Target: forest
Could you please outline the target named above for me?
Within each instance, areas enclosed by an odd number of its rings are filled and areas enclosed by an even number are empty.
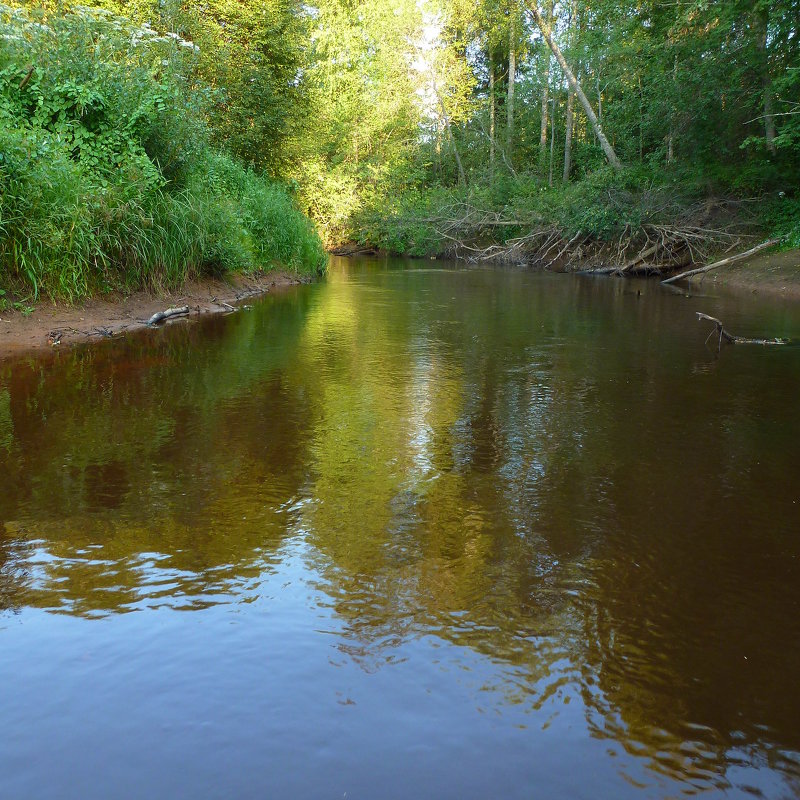
[[[634,272],[673,270],[772,236],[786,247],[800,247],[800,2],[796,0],[677,0],[597,0],[470,2],[463,0],[319,0],[310,4],[292,0],[101,0],[90,6],[55,0],[5,1],[0,7],[0,288],[71,299],[108,289],[175,286],[189,276],[261,269],[273,265],[310,274],[324,270],[325,251],[381,250],[415,256],[447,256],[544,264],[607,264]]]

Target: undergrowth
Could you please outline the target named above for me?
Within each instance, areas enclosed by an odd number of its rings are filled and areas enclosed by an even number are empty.
[[[800,247],[800,199],[787,197],[781,192],[749,192],[724,180],[709,181],[707,176],[689,171],[677,173],[630,167],[618,173],[605,166],[577,181],[551,187],[537,175],[522,173],[515,177],[501,176],[490,186],[478,183],[468,187],[434,187],[407,192],[394,199],[376,198],[352,218],[349,237],[360,245],[413,256],[464,254],[464,245],[500,245],[525,236],[533,229],[554,229],[565,242],[577,237],[600,248],[625,238],[636,244],[638,234],[649,226],[680,227],[698,222],[707,228],[711,245],[717,233],[726,238],[731,230],[757,236],[781,238],[786,247]]]
[[[188,277],[278,267],[310,274],[325,269],[325,253],[314,227],[296,207],[288,191],[212,148],[203,110],[210,90],[191,81],[194,44],[100,11],[81,8],[59,15],[0,5],[0,289],[75,300],[100,290],[175,287]]]

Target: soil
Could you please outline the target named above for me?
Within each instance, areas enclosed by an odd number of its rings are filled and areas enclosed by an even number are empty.
[[[737,290],[744,290],[766,296],[784,297],[793,300],[800,300],[800,249],[786,251],[758,254],[751,258],[726,268],[722,268],[696,277],[690,285],[698,287],[704,279],[705,284]]]
[[[302,279],[288,274],[275,272],[250,275],[237,275],[224,279],[205,279],[188,282],[177,292],[158,294],[139,292],[129,295],[111,294],[76,305],[55,304],[42,301],[28,313],[16,310],[0,311],[0,359],[33,351],[60,348],[105,337],[116,337],[148,326],[148,321],[153,314],[171,307],[190,306],[188,318],[217,313],[230,313],[241,301],[266,293],[301,283]],[[179,316],[161,324],[182,324],[188,316]]]
[[[800,301],[800,248],[786,251],[759,253],[743,261],[686,279],[673,285],[679,287],[698,289],[704,287],[720,288],[734,292],[744,292],[793,301]],[[649,277],[654,282],[659,281],[659,276]],[[695,264],[685,267],[689,269],[700,265]],[[592,271],[592,266],[588,266],[588,271]]]

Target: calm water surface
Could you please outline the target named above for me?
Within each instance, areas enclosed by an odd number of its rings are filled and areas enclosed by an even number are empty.
[[[237,314],[35,359],[0,363],[0,798],[399,798],[530,798],[799,797],[800,773],[800,348],[707,347],[695,310],[718,316],[738,335],[800,336],[800,307],[752,297],[686,296],[650,284],[542,274],[448,269],[423,262],[335,261],[327,281],[268,298]]]

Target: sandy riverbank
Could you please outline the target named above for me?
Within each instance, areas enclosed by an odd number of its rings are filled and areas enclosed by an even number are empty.
[[[704,281],[706,286],[724,287],[733,290],[742,290],[767,296],[783,297],[793,300],[800,300],[800,250],[794,250],[759,254],[743,262],[695,277],[690,285],[695,287]]]
[[[178,291],[156,295],[148,292],[139,292],[125,296],[116,294],[89,300],[73,306],[42,301],[28,315],[18,311],[0,311],[0,358],[22,354],[26,352],[66,347],[76,343],[123,335],[128,332],[146,327],[147,321],[154,313],[176,306],[190,306],[190,316],[178,317],[163,324],[181,324],[194,317],[215,313],[230,313],[232,307],[245,300],[272,291],[301,283],[301,279],[296,276],[278,272],[251,275],[236,275],[226,279],[206,279],[188,282]]]

